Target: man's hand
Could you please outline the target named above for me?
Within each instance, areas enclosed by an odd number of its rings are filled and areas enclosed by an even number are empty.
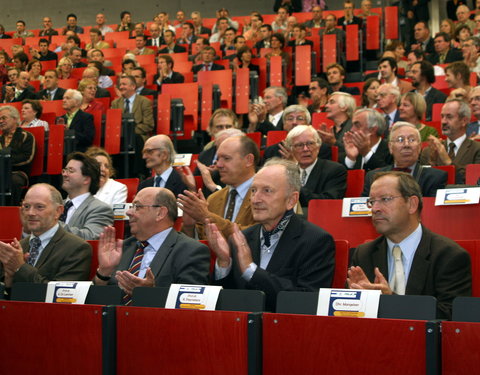
[[[323,143],[330,145],[330,146],[335,145],[336,141],[335,136],[333,130],[333,126],[332,128],[328,128],[326,124],[322,123],[317,131],[322,140]]]
[[[292,152],[291,151],[288,147],[286,147],[285,141],[283,141],[279,143],[279,152],[282,158],[287,160],[294,161],[294,157]]]
[[[206,200],[200,188],[197,193],[186,190],[185,189],[184,194],[178,194],[177,201],[184,213],[185,213],[194,219],[198,223],[204,223],[209,214],[208,205]]]
[[[240,230],[236,222],[233,227],[232,239],[236,247],[237,251],[237,257],[240,268],[242,275],[248,267],[253,261],[251,250],[244,235]]]
[[[115,228],[111,226],[105,227],[104,232],[100,234],[98,252],[98,260],[99,264],[98,271],[101,275],[106,276],[110,276],[113,272],[119,263],[122,255],[123,240],[117,239],[115,237]]]
[[[359,150],[358,149],[355,145],[353,139],[353,133],[351,132],[346,132],[343,137],[344,147],[347,158],[353,162],[355,162],[359,154]]]
[[[369,281],[361,267],[357,266],[349,267],[348,274],[347,283],[350,289],[360,289],[377,290],[381,290],[382,294],[393,294],[388,282],[383,275],[376,266],[375,270],[375,279],[373,284]]]
[[[352,133],[352,139],[353,143],[359,151],[360,155],[365,156],[370,152],[371,148],[370,137],[361,130]]]
[[[183,182],[187,187],[188,191],[196,191],[196,182],[190,167],[186,166],[182,166],[184,167],[175,167],[176,170],[180,175]]]
[[[115,276],[118,282],[119,287],[123,290],[129,295],[132,295],[134,288],[139,287],[155,287],[155,281],[154,276],[150,268],[148,268],[145,275],[145,278],[140,278],[132,274],[128,271],[117,271]]]
[[[6,287],[11,287],[13,281],[13,277],[15,273],[25,262],[25,256],[21,247],[16,237],[13,242],[10,244],[5,243],[0,241],[0,261],[3,265],[5,276],[5,283]]]
[[[202,177],[203,182],[204,186],[206,186],[208,190],[212,192],[216,190],[217,186],[213,180],[211,175],[213,171],[217,169],[215,165],[208,167],[197,160],[197,165]]]
[[[433,165],[449,165],[453,163],[449,156],[445,147],[440,139],[432,135],[430,135],[427,140],[428,140],[431,151],[430,160]]]
[[[205,226],[207,239],[209,244],[210,249],[216,254],[218,266],[222,268],[226,268],[230,266],[231,258],[231,252],[228,244],[222,234],[214,223],[210,223],[207,219],[207,222]]]

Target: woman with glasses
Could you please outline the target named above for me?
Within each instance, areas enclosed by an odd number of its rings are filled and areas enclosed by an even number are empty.
[[[100,166],[100,178],[99,189],[94,197],[111,206],[115,204],[126,203],[128,190],[126,185],[111,178],[115,173],[115,171],[112,165],[112,160],[109,154],[103,149],[99,147],[90,147],[86,152],[87,155],[97,160]]]
[[[65,79],[72,78],[71,75],[73,64],[69,57],[64,57],[59,61],[57,69],[58,77],[60,79]]]

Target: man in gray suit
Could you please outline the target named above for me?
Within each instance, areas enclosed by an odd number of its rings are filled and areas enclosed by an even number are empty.
[[[172,283],[197,284],[207,284],[210,261],[210,255],[208,247],[174,230],[173,226],[177,217],[177,206],[174,194],[169,189],[154,187],[146,187],[137,193],[131,208],[127,211],[131,232],[133,236],[123,242],[115,240],[115,228],[107,227],[100,237],[98,260],[99,264],[94,281],[96,285],[117,284],[124,290],[127,296],[131,295],[135,287],[168,287]]]
[[[97,240],[105,227],[113,224],[113,213],[112,208],[94,197],[99,188],[100,168],[97,161],[83,153],[76,152],[69,155],[66,167],[62,171],[62,176],[63,180],[62,187],[68,194],[65,204],[65,209],[60,219],[65,230],[74,234],[86,240]]]
[[[23,201],[21,208],[21,217],[24,231],[30,235],[19,242],[15,239],[12,244],[0,243],[0,278],[8,289],[13,283],[20,282],[46,283],[53,280],[88,280],[92,253],[90,245],[78,237],[67,232],[59,225],[58,220],[63,211],[63,204],[61,195],[53,186],[46,184],[36,184],[29,189]]]

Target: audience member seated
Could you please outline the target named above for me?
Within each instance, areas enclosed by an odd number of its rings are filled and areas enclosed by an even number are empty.
[[[428,136],[429,146],[422,151],[421,159],[422,163],[434,166],[441,165],[454,165],[456,169],[456,183],[461,184],[465,183],[465,169],[467,164],[476,164],[480,163],[480,144],[473,140],[467,138],[466,131],[467,125],[470,121],[471,117],[471,109],[465,101],[456,99],[450,99],[444,105],[441,112],[442,134],[448,138],[443,141],[433,136]]]
[[[47,70],[45,73],[43,85],[43,90],[39,91],[36,95],[38,100],[62,100],[66,90],[58,86],[58,75],[57,71],[52,69],[53,70]]]
[[[39,36],[42,37],[47,37],[51,40],[51,36],[58,35],[58,31],[57,31],[53,28],[53,24],[51,18],[49,17],[43,17],[42,24],[43,22],[43,29],[39,31]]]
[[[372,1],[370,0],[362,0],[361,3],[361,12],[357,14],[357,17],[361,18],[365,21],[366,21],[368,16],[380,16],[376,13],[371,11],[372,5]]]
[[[137,190],[139,191],[147,187],[163,187],[173,192],[175,197],[186,189],[186,187],[180,175],[172,166],[175,159],[175,150],[172,142],[168,136],[164,135],[158,135],[150,137],[146,141],[142,153],[147,169],[152,170],[156,174],[152,177],[148,178],[140,183]]]
[[[107,112],[102,102],[95,100],[96,90],[97,92],[97,86],[95,81],[87,79],[82,79],[79,83],[78,87],[78,91],[82,94],[83,100],[82,105],[81,103],[80,109],[85,112],[93,115],[97,111],[101,111],[103,115]]]
[[[402,121],[408,122],[416,126],[420,133],[421,138],[421,142],[427,141],[428,137],[431,135],[438,137],[438,133],[436,129],[430,126],[428,126],[422,123],[425,113],[426,108],[426,104],[425,100],[422,95],[414,92],[409,92],[402,95],[400,99],[400,104],[398,108],[399,114]]]
[[[100,176],[100,167],[98,162],[93,158],[83,153],[75,152],[68,156],[66,165],[62,172],[62,188],[68,195],[65,201],[64,210],[59,220],[64,229],[86,240],[97,240],[105,227],[113,224],[113,212],[110,206],[94,197],[99,188]]]
[[[411,80],[413,85],[415,88],[414,92],[422,96],[426,103],[426,110],[425,117],[426,121],[432,121],[432,112],[433,104],[440,103],[444,103],[446,99],[446,94],[439,90],[431,86],[435,81],[434,67],[427,61],[419,61],[414,63],[413,63],[408,75]]]
[[[251,203],[253,216],[257,224],[241,232],[238,226],[234,224],[233,235],[228,243],[215,223],[209,223],[207,229],[209,245],[217,258],[215,266],[215,282],[226,288],[262,290],[266,295],[266,311],[274,311],[277,293],[281,291],[315,291],[321,288],[331,288],[334,272],[335,247],[332,236],[322,229],[298,217],[293,211],[299,199],[300,187],[298,168],[293,162],[272,159],[254,176],[251,191]]]
[[[201,52],[202,59],[202,63],[195,65],[193,65],[192,70],[195,74],[201,71],[210,71],[223,70],[225,69],[223,65],[217,64],[213,62],[215,57],[216,52],[214,48],[209,46],[205,46]]]
[[[160,55],[158,58],[157,73],[154,77],[154,81],[157,85],[159,93],[161,90],[161,85],[165,83],[165,84],[176,83],[184,83],[184,76],[177,72],[173,71],[174,61],[172,57],[168,55]]]
[[[260,32],[261,38],[254,46],[254,48],[258,51],[263,48],[270,48],[271,38],[273,31],[271,25],[267,24],[263,24],[260,28]]]
[[[32,57],[40,61],[55,61],[59,60],[57,54],[49,50],[49,47],[50,43],[48,39],[40,38],[38,46],[38,50],[33,48],[30,49],[30,54],[31,52]]]
[[[480,44],[480,37],[470,37],[462,42],[461,46],[463,57],[463,61],[469,67],[470,71],[478,74],[480,73],[480,56],[479,52]]]
[[[346,61],[345,54],[345,39],[346,35],[344,30],[336,27],[337,25],[337,17],[333,14],[328,14],[325,19],[325,28],[319,30],[319,34],[322,38],[325,35],[336,35],[336,40],[337,52],[336,60],[340,62],[340,65],[345,66]]]
[[[312,46],[311,47],[313,51],[313,43],[311,40],[307,40],[306,37],[306,28],[304,25],[296,23],[293,27],[293,40],[289,40],[287,44],[289,46],[294,48],[297,46],[308,45]]]
[[[467,6],[462,4],[457,7],[456,11],[457,21],[456,25],[456,29],[463,26],[468,26],[472,35],[475,32],[476,26],[474,21],[470,19],[470,10]]]
[[[332,92],[343,92],[347,93],[351,95],[360,95],[360,90],[356,87],[347,87],[343,85],[345,78],[345,69],[341,64],[334,63],[327,66],[326,71],[327,80],[330,85]]]
[[[374,109],[364,108],[356,111],[353,116],[351,130],[345,133],[344,137],[345,153],[340,155],[339,161],[349,169],[363,169],[367,172],[374,169],[386,166],[392,162],[391,156],[388,147],[387,141],[382,138],[385,126],[385,121],[382,115]]]
[[[29,85],[29,73],[25,71],[18,72],[18,77],[14,85],[6,85],[4,93],[4,103],[17,102],[21,102],[25,99],[35,99],[36,97],[33,87]]]
[[[211,29],[208,28],[203,26],[203,22],[200,11],[193,11],[191,14],[191,19],[194,26],[194,35],[199,35],[206,34],[210,36],[211,34]]]
[[[11,288],[14,283],[22,282],[37,283],[47,283],[51,281],[75,281],[88,280],[90,269],[92,251],[89,244],[77,236],[67,232],[59,225],[58,221],[63,209],[63,204],[60,192],[50,185],[46,184],[36,184],[29,189],[21,205],[21,219],[24,231],[29,235],[19,242],[15,239],[11,244],[0,242],[0,278],[7,288]]]
[[[99,73],[98,69],[97,69],[93,67],[88,67],[83,71],[82,76],[82,80],[86,80],[86,79],[94,81],[97,88],[95,95],[96,98],[107,97],[111,97],[110,92],[106,89],[102,88],[98,86]]]
[[[372,222],[377,232],[382,236],[357,248],[353,255],[347,281],[349,287],[353,289],[379,289],[383,294],[412,295],[431,295],[437,299],[437,318],[450,319],[453,299],[458,296],[471,296],[472,288],[471,263],[469,254],[452,240],[434,233],[421,224],[422,194],[420,187],[409,174],[398,172],[385,172],[376,175],[372,186],[368,203],[372,211]]]
[[[270,46],[270,50],[265,56],[268,62],[272,56],[280,56],[282,59],[282,64],[289,66],[291,59],[290,54],[283,50],[286,44],[285,37],[280,33],[274,33],[271,37]]]
[[[248,227],[254,224],[250,202],[251,186],[256,167],[259,162],[259,149],[253,140],[243,135],[230,137],[224,140],[220,145],[217,152],[217,160],[216,167],[219,172],[221,180],[227,186],[211,195],[206,200],[203,194],[186,190],[178,196],[178,202],[183,212],[183,232],[192,237],[198,234],[198,239],[205,239],[204,226],[208,223],[214,223],[227,239],[233,233],[234,223],[242,228]]]
[[[91,146],[94,138],[95,130],[93,116],[89,113],[84,112],[80,108],[82,104],[83,100],[82,94],[78,90],[69,89],[64,93],[63,104],[63,108],[66,112],[66,114],[57,118],[56,122],[59,123],[63,122],[68,129],[74,130],[75,138],[75,151],[84,152],[87,148]]]
[[[176,231],[173,226],[177,218],[177,207],[174,196],[168,189],[149,187],[139,192],[136,196],[132,206],[127,212],[132,237],[122,242],[116,240],[114,227],[107,227],[101,236],[99,247],[99,264],[94,281],[95,285],[117,284],[126,294],[123,301],[126,305],[130,304],[132,292],[135,287],[169,287],[172,283],[205,285],[208,281],[210,258],[209,250],[207,246]]]
[[[405,122],[399,121],[393,126],[389,136],[389,149],[393,159],[394,164],[368,172],[365,178],[364,190],[361,196],[369,196],[371,186],[376,174],[380,172],[391,171],[400,171],[411,174],[420,186],[423,196],[435,197],[437,189],[444,189],[447,181],[447,172],[423,165],[419,161],[419,157],[421,150],[420,134],[415,125]]]
[[[321,78],[312,78],[312,79],[309,85],[308,91],[311,102],[308,106],[308,111],[312,114],[316,112],[325,112],[325,107],[327,103],[328,99],[328,95],[330,94],[330,87],[328,82]]]
[[[405,59],[405,51],[406,53],[404,42],[399,40],[391,40],[387,45],[385,48],[385,51],[389,51],[393,52],[395,60],[399,69],[403,69],[407,72],[408,65],[407,61]]]
[[[249,107],[248,120],[249,121],[248,132],[254,132],[258,131],[265,135],[271,130],[283,130],[283,123],[282,119],[283,111],[286,106],[288,98],[286,90],[284,87],[280,87],[272,86],[265,89],[263,93],[263,98],[257,103],[251,104]]]
[[[463,59],[462,52],[451,45],[451,39],[450,35],[446,33],[441,32],[436,34],[434,41],[435,53],[430,54],[428,59],[433,65],[440,64],[444,64],[451,63],[456,61],[460,61]]]
[[[135,26],[133,22],[132,23],[131,13],[127,11],[122,11],[120,14],[120,24],[117,25],[117,30],[118,32],[125,31],[131,31],[133,30]]]
[[[72,14],[68,14],[66,18],[67,22],[66,26],[64,27],[62,31],[62,35],[66,35],[67,31],[72,31],[77,34],[83,34],[85,30],[81,27],[77,25],[77,17],[75,14],[71,13]]]
[[[32,162],[35,155],[36,146],[34,137],[31,133],[24,130],[20,127],[20,117],[17,109],[11,106],[2,106],[0,109],[0,129],[2,133],[0,136],[0,149],[10,148],[12,173],[11,174],[11,206],[19,206],[22,196],[22,187],[29,186],[29,174]]]
[[[103,148],[92,146],[86,151],[86,155],[92,157],[98,162],[100,169],[100,173],[99,188],[97,192],[94,196],[97,199],[113,207],[116,204],[121,204],[126,202],[128,193],[127,186],[124,184],[116,181],[112,178],[115,173],[113,166],[111,157]]]
[[[28,128],[42,126],[44,127],[46,132],[50,131],[49,130],[49,126],[46,121],[40,120],[43,110],[41,103],[37,100],[25,99],[22,103],[21,115],[22,119],[21,126],[23,128]]]
[[[64,57],[59,60],[57,68],[58,79],[67,79],[72,78],[71,74],[73,66],[73,64],[71,60],[67,57]]]
[[[377,106],[378,93],[378,89],[381,83],[377,78],[372,77],[367,79],[364,84],[361,97],[361,106],[364,108],[376,108]]]
[[[185,47],[178,45],[176,42],[175,32],[174,32],[170,30],[166,30],[163,34],[164,44],[167,46],[157,52],[160,54],[178,53],[187,52],[185,48]]]
[[[401,94],[403,94],[412,90],[413,90],[413,86],[408,82],[400,79],[397,75],[398,68],[395,59],[391,57],[383,57],[379,62],[378,68],[379,70],[381,81],[384,83],[390,84],[397,87],[400,91]]]
[[[110,44],[102,40],[102,33],[99,29],[95,28],[91,28],[89,33],[90,37],[90,43],[87,44],[85,48],[86,50],[97,49],[103,49],[110,48]]]
[[[467,129],[466,131],[467,137],[478,139],[480,135],[480,86],[477,86],[471,90],[469,100],[471,110],[472,114],[475,118],[475,120],[467,125]]]
[[[307,208],[310,200],[315,199],[343,199],[347,185],[346,181],[347,175],[347,171],[345,167],[339,163],[324,159],[318,158],[320,148],[322,141],[316,130],[311,125],[297,125],[288,134],[285,142],[287,148],[291,150],[294,161],[296,161],[300,170],[301,187],[299,199],[302,208]]]
[[[136,55],[151,55],[156,53],[155,50],[146,47],[147,37],[144,35],[137,35],[135,38],[135,46],[136,48],[128,52],[134,53],[132,54]]]
[[[415,40],[410,46],[410,50],[419,50],[424,51],[427,57],[431,54],[435,53],[434,42],[430,34],[430,30],[427,22],[423,21],[419,21],[421,22],[416,23],[414,27],[414,36]]]
[[[355,24],[359,26],[361,29],[363,21],[362,18],[355,16],[354,13],[355,4],[351,1],[347,0],[343,2],[343,6],[344,16],[340,17],[338,20],[337,25],[342,27],[345,31],[346,26],[349,25]]]
[[[13,35],[13,38],[22,38],[24,42],[26,38],[30,37],[34,37],[34,36],[33,32],[26,30],[26,25],[25,21],[22,20],[18,20],[16,23],[16,31]]]
[[[153,96],[154,100],[157,97],[158,93],[157,91],[150,89],[145,87],[147,79],[146,75],[148,75],[143,67],[140,66],[133,69],[130,75],[134,77],[135,79],[137,88],[136,91],[138,95],[147,96]]]
[[[449,88],[453,89],[464,88],[468,96],[471,88],[470,83],[470,71],[467,65],[463,62],[458,61],[450,64],[445,68],[445,80]]]
[[[400,114],[398,110],[398,106],[400,98],[400,90],[396,86],[389,84],[381,84],[377,91],[377,108],[382,111],[380,112],[384,115],[386,124],[385,130],[384,137],[387,138],[391,127],[400,119]]]
[[[104,36],[108,33],[113,32],[113,29],[106,25],[106,18],[104,14],[102,13],[98,13],[96,16],[96,28],[101,32],[102,36]]]
[[[239,49],[238,49],[236,57],[238,58],[237,68],[247,68],[251,71],[253,71],[260,75],[260,70],[259,66],[252,63],[251,62],[253,54],[251,49],[247,46],[244,46]]]

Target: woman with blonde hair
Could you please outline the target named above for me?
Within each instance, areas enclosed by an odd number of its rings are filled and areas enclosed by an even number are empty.
[[[426,104],[425,100],[422,95],[413,92],[409,92],[402,95],[400,99],[400,104],[398,108],[401,120],[408,122],[416,126],[420,133],[421,139],[422,142],[426,141],[430,135],[434,135],[436,137],[440,137],[436,129],[430,126],[428,126],[422,123],[426,110]]]
[[[70,58],[66,57],[64,57],[60,59],[60,60],[57,67],[58,78],[61,79],[65,79],[72,78],[71,75],[73,64]]]
[[[95,97],[97,90],[97,86],[95,81],[88,79],[82,79],[79,84],[78,89],[81,93],[83,97],[83,101],[80,109],[85,112],[93,114],[93,112],[100,110],[104,114],[107,112],[102,102],[96,100]]]

